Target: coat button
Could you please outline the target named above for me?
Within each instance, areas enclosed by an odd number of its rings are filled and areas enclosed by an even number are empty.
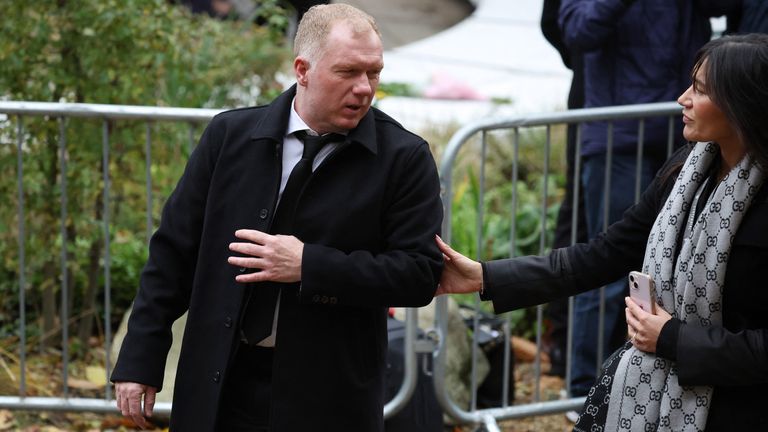
[[[327,304],[329,300],[330,299],[326,296],[322,296],[321,301],[323,304]]]
[[[330,304],[334,305],[338,303],[338,301],[337,297],[330,297]]]
[[[232,325],[232,318],[230,317],[226,317],[224,321],[224,325],[226,328],[230,328]]]
[[[218,383],[220,379],[220,375],[221,375],[219,371],[216,371],[213,376],[213,381],[217,383]]]
[[[266,208],[262,208],[259,213],[259,217],[263,220],[266,219],[269,213],[269,212]]]
[[[316,294],[312,297],[312,301],[315,303],[318,303],[320,300],[320,296]]]

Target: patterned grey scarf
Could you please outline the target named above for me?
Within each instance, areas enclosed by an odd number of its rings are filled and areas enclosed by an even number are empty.
[[[673,316],[688,324],[706,327],[722,323],[721,302],[725,271],[733,237],[763,179],[762,172],[745,157],[716,187],[700,215],[694,220],[696,202],[707,180],[707,171],[720,148],[714,143],[697,143],[689,155],[662,210],[655,221],[647,244],[642,272],[651,275],[656,285],[657,301]],[[675,363],[631,347],[621,358],[612,383],[605,431],[704,431],[713,390],[710,386],[680,386]],[[675,260],[678,235],[681,230],[685,230],[676,265]]]

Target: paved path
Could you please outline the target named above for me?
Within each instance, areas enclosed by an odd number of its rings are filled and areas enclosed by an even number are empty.
[[[469,0],[340,0],[340,2],[346,3],[362,9],[374,17],[379,25],[385,50],[390,50],[433,35],[453,26],[468,17],[474,9]]]
[[[501,98],[512,100],[512,104],[496,105],[489,102],[421,99],[384,98],[378,105],[409,127],[417,129],[434,124],[449,122],[465,123],[474,119],[488,116],[560,110],[564,109],[571,76],[570,71],[564,67],[555,49],[550,46],[541,33],[539,23],[543,0],[475,0],[477,7],[469,16],[463,0],[346,0],[375,16],[382,29],[385,47],[385,68],[382,74],[382,82],[396,82],[407,83],[421,90],[428,89],[437,76],[464,84],[486,99]]]

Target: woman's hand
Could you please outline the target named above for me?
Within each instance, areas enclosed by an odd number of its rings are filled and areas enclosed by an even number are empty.
[[[665,323],[671,319],[671,315],[660,306],[656,304],[656,315],[652,314],[645,311],[633,300],[629,297],[625,297],[625,302],[627,306],[625,310],[627,324],[632,343],[637,348],[646,352],[655,353],[659,335]]]
[[[470,259],[455,251],[438,236],[435,236],[436,243],[443,254],[445,265],[436,295],[459,293],[466,293],[477,292],[481,290],[483,281],[482,268],[480,263]]]

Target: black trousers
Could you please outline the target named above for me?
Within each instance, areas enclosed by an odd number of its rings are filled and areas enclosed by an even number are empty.
[[[222,390],[216,430],[220,432],[269,432],[269,427],[271,400],[271,389],[273,358],[274,349],[248,345],[241,342],[235,354]]]

